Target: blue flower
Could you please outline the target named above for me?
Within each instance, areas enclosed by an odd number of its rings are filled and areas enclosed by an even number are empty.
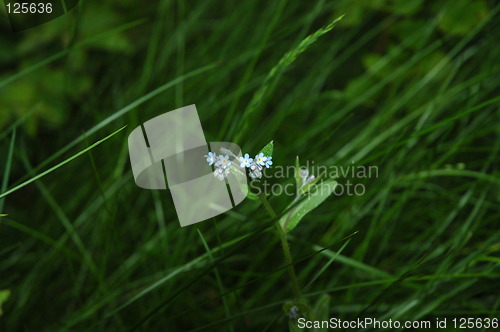
[[[253,161],[252,157],[251,159],[248,153],[246,153],[243,157],[239,157],[240,165],[240,167],[250,167],[250,166]]]
[[[262,152],[257,155],[256,154],[255,160],[258,165],[264,166],[266,161],[267,161],[268,157],[264,156],[264,155]]]
[[[206,158],[207,156],[206,161],[208,162],[210,166],[213,165],[216,160],[217,157],[215,153],[211,152],[210,153],[209,151],[208,156],[207,155],[205,156]]]
[[[267,169],[268,168],[273,164],[272,159],[272,157],[266,157],[265,165]]]
[[[227,155],[221,155],[217,157],[219,159],[216,165],[217,167],[217,165],[223,168],[224,169],[232,163],[229,160],[229,156]]]

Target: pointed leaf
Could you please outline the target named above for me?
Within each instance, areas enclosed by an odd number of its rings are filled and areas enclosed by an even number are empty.
[[[329,197],[333,192],[337,184],[337,182],[333,180],[328,180],[320,183],[311,190],[309,195],[300,202],[293,208],[288,213],[281,217],[280,221],[280,225],[284,228],[286,232],[289,232],[295,228],[305,215],[313,210]]]
[[[260,150],[264,155],[268,157],[272,157],[273,153],[274,145],[273,141],[270,142]]]

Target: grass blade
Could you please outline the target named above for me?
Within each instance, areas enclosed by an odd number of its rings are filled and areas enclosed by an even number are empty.
[[[86,148],[74,155],[68,158],[54,166],[41,173],[22,183],[1,194],[0,193],[0,198],[3,198],[12,193],[41,178],[67,164],[77,158],[101,144],[114,136],[120,132],[128,126],[124,126],[109,135],[98,141]]]

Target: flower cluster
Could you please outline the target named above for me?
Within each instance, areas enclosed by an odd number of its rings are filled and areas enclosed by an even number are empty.
[[[269,168],[273,164],[272,157],[266,156],[262,152],[256,155],[255,158],[251,158],[248,153],[241,157],[236,156],[230,151],[226,149],[221,149],[223,154],[218,155],[214,152],[209,152],[208,155],[205,155],[207,163],[211,166],[214,165],[215,169],[214,176],[221,181],[225,179],[230,172],[232,165],[234,169],[237,169],[229,158],[229,154],[233,156],[233,161],[238,161],[241,168],[249,168],[249,176],[253,179],[261,178],[264,167]]]
[[[240,167],[244,167],[249,168],[249,176],[253,179],[262,178],[262,172],[264,167],[269,168],[273,164],[272,157],[265,156],[262,152],[251,159],[247,152],[243,157],[239,157]]]
[[[222,181],[228,175],[230,171],[229,167],[231,164],[231,162],[228,155],[218,155],[217,157],[216,153],[210,152],[205,156],[206,160],[210,166],[213,165],[215,166],[214,176],[220,180]]]

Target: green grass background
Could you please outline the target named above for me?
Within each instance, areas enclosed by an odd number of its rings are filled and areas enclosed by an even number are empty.
[[[317,165],[376,165],[380,177],[362,180],[367,190],[363,196],[333,196],[311,213],[288,235],[302,294],[312,305],[322,298],[321,316],[348,320],[365,317],[398,320],[431,320],[457,317],[500,318],[500,190],[499,162],[500,136],[500,28],[499,7],[496,1],[478,0],[434,1],[413,0],[297,1],[163,1],[146,2],[122,1],[83,1],[67,15],[34,28],[12,34],[2,8],[0,50],[0,174],[2,181],[0,216],[0,289],[11,293],[1,306],[0,331],[117,331],[128,330],[287,331],[288,318],[281,307],[292,295],[278,238],[260,202],[247,200],[222,216],[180,229],[169,192],[138,189],[132,178],[127,149],[127,134],[146,120],[179,107],[196,103],[207,141],[233,141],[252,154],[274,139],[274,165],[293,165],[296,155]],[[347,14],[333,29],[302,49],[301,41],[343,14]],[[290,202],[290,196],[270,197],[270,203],[278,212]]]

